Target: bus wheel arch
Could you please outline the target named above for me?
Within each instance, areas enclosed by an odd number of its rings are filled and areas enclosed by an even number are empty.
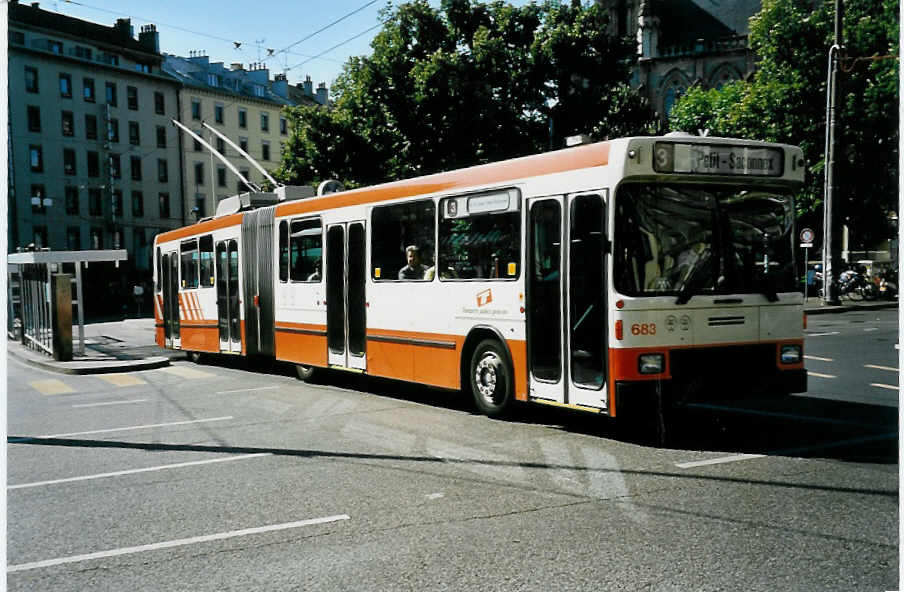
[[[462,349],[461,364],[461,382],[463,392],[470,391],[476,406],[481,413],[493,418],[502,417],[510,408],[515,399],[514,386],[514,369],[511,353],[505,340],[497,330],[487,327],[477,327],[470,332]]]

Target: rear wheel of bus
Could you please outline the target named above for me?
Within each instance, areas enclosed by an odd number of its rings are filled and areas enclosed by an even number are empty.
[[[315,370],[314,366],[307,365],[303,364],[296,364],[295,366],[297,377],[302,381],[307,382],[313,377]]]
[[[514,398],[513,373],[504,350],[498,341],[494,339],[485,339],[479,343],[472,354],[469,369],[469,381],[475,403],[479,411],[488,416],[495,418],[503,416],[509,409]]]

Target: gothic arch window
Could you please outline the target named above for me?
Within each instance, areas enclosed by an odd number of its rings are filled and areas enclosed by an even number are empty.
[[[736,68],[728,64],[722,64],[715,69],[710,77],[709,88],[719,89],[731,82],[741,80],[741,75]]]
[[[672,70],[665,78],[661,86],[660,94],[662,98],[662,112],[667,117],[678,98],[686,92],[690,85],[688,78],[678,70]]]

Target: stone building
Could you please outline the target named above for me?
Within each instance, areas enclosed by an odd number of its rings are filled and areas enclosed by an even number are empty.
[[[11,251],[30,244],[60,250],[125,248],[129,253],[130,268],[146,274],[149,268],[149,246],[157,232],[182,225],[179,152],[176,131],[169,120],[177,114],[177,82],[162,72],[158,33],[152,24],[142,27],[136,40],[129,19],[120,19],[111,27],[80,20],[12,0],[9,5],[9,168],[7,249]]]
[[[718,88],[728,82],[747,78],[755,69],[754,56],[748,47],[749,19],[761,10],[761,0],[601,0],[602,5],[610,11],[610,33],[622,36],[628,36],[637,40],[638,62],[632,73],[632,86],[639,89],[663,120],[667,119],[669,111],[677,98],[693,85],[701,85],[705,88]]]

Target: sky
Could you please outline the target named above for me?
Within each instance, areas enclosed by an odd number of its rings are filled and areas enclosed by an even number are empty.
[[[240,62],[247,68],[250,63],[263,62],[270,68],[270,76],[285,71],[291,84],[303,81],[309,75],[315,87],[322,81],[330,87],[351,55],[370,55],[370,42],[380,29],[379,13],[389,0],[230,0],[226,2],[210,0],[39,0],[42,9],[109,26],[119,18],[130,18],[136,37],[142,25],[154,24],[159,32],[161,52],[188,57],[191,51],[205,51],[211,62],[223,61],[227,68],[231,63]],[[268,58],[269,49],[274,50],[274,55]],[[33,0],[19,0],[29,4]]]

